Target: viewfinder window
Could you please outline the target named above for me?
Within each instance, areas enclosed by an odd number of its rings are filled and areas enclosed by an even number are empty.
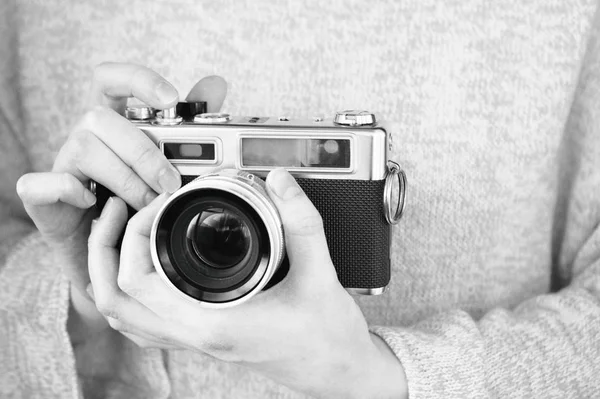
[[[211,160],[215,160],[215,143],[163,143],[163,151],[167,159],[172,160],[201,160],[206,161]]]
[[[345,169],[350,168],[350,139],[326,139],[270,138],[242,138],[242,165],[246,167],[273,167],[308,168],[334,168]]]

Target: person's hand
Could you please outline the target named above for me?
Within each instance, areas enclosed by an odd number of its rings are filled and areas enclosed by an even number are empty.
[[[276,170],[267,177],[267,189],[281,214],[290,264],[289,273],[282,282],[235,307],[223,309],[207,309],[181,297],[162,281],[153,266],[150,254],[150,233],[152,222],[168,195],[161,196],[134,216],[127,224],[120,255],[115,246],[126,223],[126,206],[120,199],[114,198],[108,202],[100,218],[94,224],[89,239],[89,268],[96,306],[107,318],[111,326],[141,346],[150,347],[187,349],[202,352],[219,359],[247,366],[293,389],[321,397],[406,397],[406,384],[403,369],[399,361],[383,341],[369,333],[367,323],[355,302],[339,283],[328,250],[320,215],[292,177],[285,170]]]
[[[68,324],[88,327],[79,333],[89,335],[89,327],[92,331],[104,328],[106,323],[88,298],[85,290],[89,282],[87,263],[87,241],[91,220],[95,215],[94,209],[95,197],[86,187],[89,180],[94,180],[105,186],[138,211],[150,202],[160,193],[176,191],[182,183],[176,170],[147,136],[122,116],[129,97],[134,97],[155,108],[162,109],[174,106],[180,98],[175,88],[158,74],[147,68],[133,64],[103,63],[95,69],[88,110],[80,119],[59,152],[51,172],[26,174],[17,182],[17,191],[27,211],[51,249],[55,262],[71,282],[71,309],[75,311]],[[207,101],[210,110],[215,111],[221,107],[226,91],[226,84],[221,77],[209,77],[200,81],[189,94],[188,101]]]

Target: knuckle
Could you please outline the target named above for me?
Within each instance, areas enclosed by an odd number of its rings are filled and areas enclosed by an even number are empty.
[[[93,107],[84,114],[81,120],[80,126],[87,128],[92,128],[98,125],[103,123],[109,110],[109,109],[103,106],[98,105]]]
[[[139,289],[135,279],[130,276],[126,275],[120,274],[117,279],[117,284],[120,289],[129,296],[133,298],[137,298],[141,297],[142,290]]]
[[[140,190],[138,183],[139,181],[137,175],[132,172],[129,172],[124,175],[120,183],[121,189],[124,194],[133,194],[139,192]]]
[[[123,274],[122,273],[118,275],[117,282],[118,287],[123,291],[126,292],[133,288],[133,279],[128,276],[129,275]]]
[[[196,347],[201,348],[202,351],[216,358],[227,361],[235,361],[238,351],[238,346],[235,339],[231,336],[231,330],[222,325],[223,323],[214,321],[210,323],[210,328],[205,329],[202,333],[196,336]]]
[[[223,361],[231,362],[240,361],[238,354],[237,347],[232,341],[222,337],[217,338],[215,336],[213,339],[203,340],[197,345],[204,352],[214,357]]]
[[[108,317],[108,322],[111,328],[118,331],[123,332],[127,332],[127,329],[125,325],[122,321],[119,320],[114,318]]]
[[[98,310],[103,316],[117,320],[119,320],[119,315],[117,311],[117,309],[114,303],[107,301],[99,299],[97,299],[96,304]]]
[[[152,83],[152,81],[160,79],[157,73],[152,70],[148,68],[143,66],[137,65],[132,74],[131,75],[131,83],[134,87],[138,83]]]
[[[145,220],[142,219],[143,215],[138,213],[135,214],[135,215],[130,218],[127,222],[127,224],[126,228],[128,231],[139,232],[143,230],[142,228],[145,224]]]
[[[133,167],[161,165],[163,162],[156,162],[162,160],[159,156],[160,152],[159,152],[157,147],[150,145],[144,145],[139,147],[139,150],[134,160]]]
[[[92,134],[89,130],[81,128],[74,131],[69,138],[65,149],[68,154],[69,158],[76,160],[81,160],[86,158],[86,154],[90,151],[92,144]]]
[[[60,178],[60,184],[62,189],[64,193],[73,193],[78,191],[81,187],[81,185],[77,179],[73,176],[67,173],[63,173]]]
[[[160,335],[156,335],[156,339],[161,343],[170,346],[176,346],[176,340],[172,337],[165,334],[158,334]]]

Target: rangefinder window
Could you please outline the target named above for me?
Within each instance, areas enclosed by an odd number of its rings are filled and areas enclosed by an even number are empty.
[[[350,139],[326,139],[270,138],[256,138],[250,137],[242,139],[242,166],[247,167],[278,167],[301,168],[325,168],[346,169],[350,168],[351,156]]]
[[[215,143],[185,143],[181,142],[175,143],[171,143],[163,142],[163,152],[167,159],[172,160],[190,160],[215,161]]]

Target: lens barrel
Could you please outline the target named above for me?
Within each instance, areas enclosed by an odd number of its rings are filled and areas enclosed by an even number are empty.
[[[275,206],[268,196],[263,181],[251,174],[233,169],[224,169],[211,174],[200,176],[173,194],[161,208],[153,224],[151,235],[151,251],[155,268],[168,285],[187,298],[208,307],[230,307],[245,301],[263,289],[280,266],[284,257],[284,238],[281,220]]]

